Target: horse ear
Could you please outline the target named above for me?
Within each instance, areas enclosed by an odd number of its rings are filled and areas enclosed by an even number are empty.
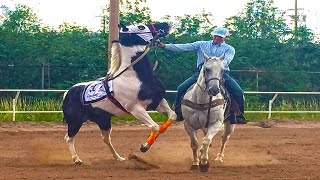
[[[204,57],[206,61],[210,59],[210,58],[206,53],[202,53],[204,54]]]
[[[224,54],[220,56],[219,59],[219,60],[223,61],[224,59]]]
[[[129,30],[124,24],[120,23],[118,26],[120,30],[121,28],[123,32],[125,32]]]

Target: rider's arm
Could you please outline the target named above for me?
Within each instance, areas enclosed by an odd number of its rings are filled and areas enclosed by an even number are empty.
[[[231,46],[229,46],[224,54],[224,58],[223,63],[225,67],[228,67],[231,62],[233,59],[235,55],[235,49]]]
[[[198,44],[200,43],[196,42],[193,42],[195,43],[178,44],[165,44],[164,49],[165,49],[173,51],[193,51],[197,50],[197,49],[199,45]]]

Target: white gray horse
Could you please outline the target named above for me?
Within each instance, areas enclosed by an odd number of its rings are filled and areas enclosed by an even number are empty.
[[[97,81],[75,84],[65,95],[62,107],[65,121],[68,125],[68,131],[65,137],[67,143],[73,160],[76,165],[81,165],[82,161],[77,154],[74,145],[76,135],[84,122],[90,120],[98,124],[100,129],[102,138],[112,153],[115,159],[121,161],[126,160],[118,154],[112,145],[110,136],[112,131],[111,124],[111,116],[115,116],[127,114],[131,114],[150,127],[151,132],[145,143],[139,148],[143,152],[147,151],[155,141],[159,134],[163,133],[171,124],[176,118],[176,114],[172,111],[164,97],[165,88],[153,73],[148,54],[149,49],[149,44],[158,38],[166,35],[170,28],[166,22],[146,25],[142,24],[137,26],[133,25],[127,26],[122,25],[119,34],[119,40],[113,43],[110,69],[108,73],[108,78],[102,81]],[[154,122],[147,112],[147,108],[156,110],[161,113],[169,115],[168,120],[160,126]],[[107,95],[91,101],[89,103],[85,103],[83,94],[95,95],[102,94],[107,91]],[[112,93],[110,88],[107,84],[112,84]],[[98,92],[95,94],[97,86]]]
[[[191,169],[196,170],[200,168],[200,172],[207,172],[210,166],[208,152],[212,139],[222,128],[224,125],[224,132],[221,147],[216,159],[222,162],[224,155],[224,149],[231,133],[234,131],[235,125],[230,123],[229,121],[224,122],[224,114],[227,107],[227,102],[221,92],[221,84],[223,80],[223,57],[209,57],[205,55],[206,59],[201,70],[197,81],[193,86],[189,88],[181,103],[182,113],[185,120],[184,125],[185,129],[189,136],[191,141],[191,146],[193,154],[193,159]],[[204,134],[201,144],[198,143],[197,131],[201,129]]]

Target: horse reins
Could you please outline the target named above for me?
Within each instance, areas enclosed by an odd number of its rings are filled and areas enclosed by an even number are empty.
[[[126,71],[128,69],[133,66],[141,60],[150,50],[151,49],[150,46],[147,46],[143,53],[135,60],[128,66],[115,76],[114,76],[110,78],[105,80],[112,80],[116,78]]]
[[[206,126],[204,127],[208,128],[209,124],[210,114],[211,106],[208,107],[208,112],[207,117]],[[212,100],[212,96],[209,96],[209,105]]]
[[[201,109],[205,109],[207,104],[207,117],[206,126],[204,127],[208,128],[209,124],[211,108],[221,105],[223,105],[225,104],[225,100],[223,99],[217,99],[213,101],[212,100],[213,96],[209,95],[209,102],[206,104],[202,104],[202,105]],[[199,110],[201,108],[195,108],[197,104],[199,107],[200,105],[201,104],[194,103],[188,100],[184,99],[183,99],[181,103],[182,104],[192,108],[197,109]],[[221,84],[221,79],[220,79],[216,77],[212,77],[214,78],[205,79],[205,85],[206,87],[203,89],[198,82],[196,83],[199,88],[203,91],[205,92],[207,88],[207,82],[208,83],[213,80],[216,80],[220,82]]]
[[[146,47],[143,53],[128,66],[115,76],[111,77],[109,77],[107,76],[103,81],[104,85],[107,90],[108,97],[111,102],[123,111],[129,113],[120,103],[118,100],[116,100],[109,90],[109,89],[106,82],[109,80],[112,80],[118,77],[127,70],[131,67],[133,66],[146,56],[146,55],[150,50],[152,45],[154,45],[156,41],[162,32],[162,31],[157,32],[153,24],[151,26],[156,34],[157,34],[156,37],[154,37],[150,43],[150,45],[146,46]],[[112,43],[119,43],[119,41],[117,40],[113,40]],[[150,31],[145,33],[154,33]],[[157,64],[158,63],[156,63],[155,68]],[[141,32],[140,34],[142,34]]]
[[[114,76],[107,80],[112,80],[116,78],[126,71],[128,69],[140,61],[150,50],[153,45],[154,47],[156,43],[159,43],[159,41],[157,41],[160,36],[165,33],[161,28],[159,31],[156,31],[154,24],[151,24],[152,29],[153,31],[141,33],[130,33],[133,34],[143,34],[148,33],[155,34],[154,38],[153,38],[148,46],[146,46],[146,48],[141,56],[140,56],[135,60],[127,67],[124,69],[119,73],[115,76]],[[158,64],[158,59],[157,59],[154,66],[155,67],[153,69],[154,71]],[[111,42],[114,43],[119,43],[118,39]],[[156,58],[157,58],[157,54],[156,53]]]

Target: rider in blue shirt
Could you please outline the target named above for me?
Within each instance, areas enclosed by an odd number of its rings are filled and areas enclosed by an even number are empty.
[[[223,59],[224,69],[223,79],[225,80],[224,85],[226,88],[236,101],[242,114],[237,116],[235,119],[230,121],[231,123],[236,124],[245,124],[247,123],[244,117],[244,93],[242,89],[239,85],[229,74],[229,65],[233,59],[235,54],[235,49],[231,46],[225,43],[225,41],[229,34],[227,29],[223,27],[217,27],[211,34],[213,37],[213,39],[209,41],[199,41],[191,43],[181,44],[167,44],[159,43],[158,46],[167,50],[176,51],[196,51],[197,55],[197,69],[194,74],[178,86],[176,99],[174,105],[177,116],[177,121],[182,121],[183,119],[181,111],[181,101],[184,95],[190,86],[194,84],[197,81],[202,65],[205,62],[204,53],[210,57],[219,57],[224,55],[224,61]]]

